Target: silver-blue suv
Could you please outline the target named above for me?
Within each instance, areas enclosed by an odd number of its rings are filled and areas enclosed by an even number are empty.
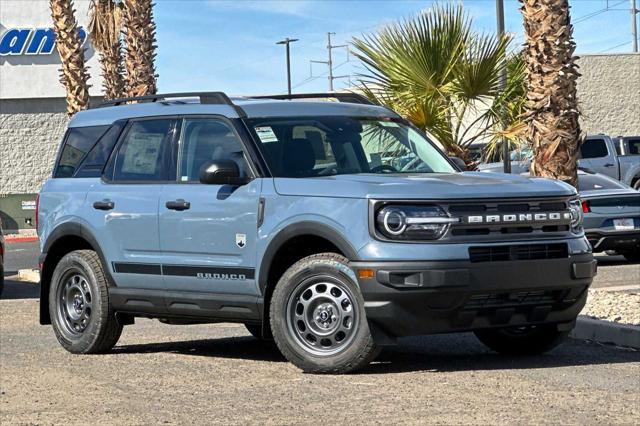
[[[395,344],[397,337],[472,330],[487,346],[501,353],[524,354],[539,353],[553,348],[568,334],[585,302],[596,266],[582,228],[582,210],[574,188],[557,181],[491,173],[463,172],[434,142],[394,112],[353,94],[324,94],[234,98],[217,92],[165,95],[119,100],[77,114],[69,123],[52,175],[39,193],[38,230],[41,242],[41,324],[51,324],[62,347],[73,353],[105,353],[116,344],[124,325],[133,324],[136,317],[152,317],[171,324],[239,322],[258,339],[273,339],[285,357],[306,372],[342,373],[361,368],[374,359],[382,346]]]

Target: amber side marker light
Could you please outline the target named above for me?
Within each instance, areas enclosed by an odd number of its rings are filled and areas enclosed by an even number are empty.
[[[374,270],[372,269],[365,268],[363,269],[359,269],[358,272],[358,277],[361,279],[370,279],[374,278]]]

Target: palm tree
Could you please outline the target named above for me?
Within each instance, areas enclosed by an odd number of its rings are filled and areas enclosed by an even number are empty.
[[[155,25],[153,17],[151,0],[124,0],[124,21],[125,45],[126,91],[128,96],[141,96],[149,94],[155,94],[157,90],[155,69],[154,62],[156,54]]]
[[[100,62],[103,78],[103,86],[106,99],[114,99],[124,97],[124,71],[121,41],[120,37],[121,31],[122,5],[113,0],[93,0],[90,6],[90,17],[88,31],[93,45],[100,54]]]
[[[550,177],[562,180],[576,186],[577,182],[577,157],[580,141],[579,115],[576,96],[576,81],[580,75],[573,54],[576,47],[572,37],[568,0],[521,0],[525,31],[525,54],[527,91],[525,108],[526,138],[533,148],[534,156],[531,166],[531,173],[537,176]]]
[[[60,82],[64,85],[66,92],[67,113],[70,117],[77,112],[86,108],[89,103],[88,69],[85,64],[84,51],[78,31],[72,0],[50,0],[50,6],[56,37],[56,46],[62,62]]]
[[[524,78],[517,68],[508,66],[509,62],[517,63],[515,59],[508,60],[509,37],[474,33],[471,29],[472,22],[460,5],[437,6],[414,17],[386,27],[376,33],[353,41],[357,56],[365,64],[366,72],[361,75],[360,90],[372,100],[397,110],[416,125],[433,136],[443,145],[450,155],[455,155],[470,163],[467,152],[470,144],[477,140],[502,137],[506,133],[512,134],[518,123],[518,96],[522,97],[522,91],[516,90]],[[507,90],[501,92],[499,76],[504,67],[510,72]]]

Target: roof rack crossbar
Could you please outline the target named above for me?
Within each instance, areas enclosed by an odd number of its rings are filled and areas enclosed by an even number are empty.
[[[228,105],[234,108],[241,117],[246,117],[245,111],[237,105],[223,92],[183,92],[179,93],[158,94],[114,99],[105,101],[95,107],[98,108],[112,106],[117,106],[133,102],[139,103],[158,102],[166,101],[170,99],[185,98],[195,97],[199,99],[201,104],[207,104]]]
[[[262,95],[256,96],[249,96],[250,99],[263,99],[286,100],[304,99],[325,98],[332,98],[336,99],[340,102],[355,103],[359,104],[374,105],[368,98],[361,94],[348,92],[349,93],[334,93],[329,92],[325,93],[315,93],[293,94]]]

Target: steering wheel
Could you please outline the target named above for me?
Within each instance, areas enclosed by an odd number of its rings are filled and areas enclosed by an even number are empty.
[[[370,171],[373,173],[376,173],[382,171],[387,171],[393,173],[397,173],[398,171],[396,168],[390,165],[386,164],[382,164],[372,168]]]

